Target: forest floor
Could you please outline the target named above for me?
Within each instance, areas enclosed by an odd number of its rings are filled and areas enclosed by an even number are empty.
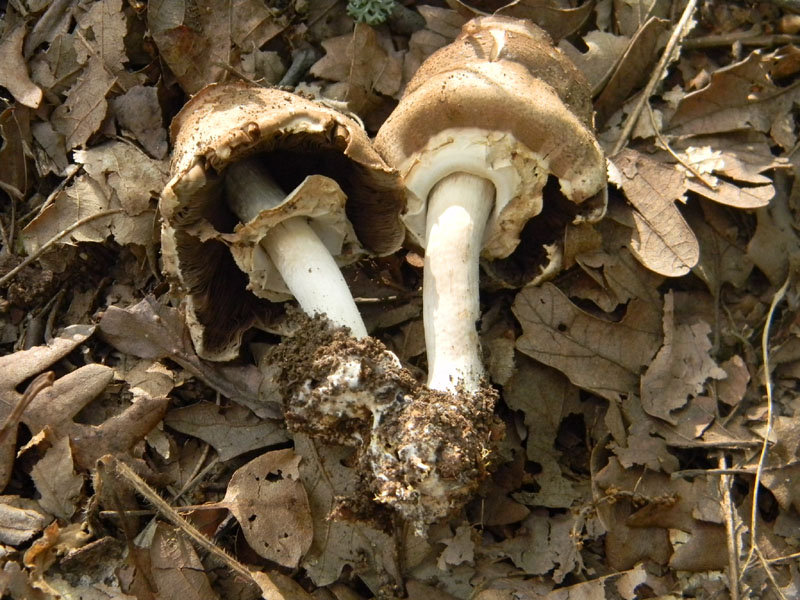
[[[522,0],[510,4],[432,0],[404,2],[324,0],[105,0],[10,0],[0,14],[0,234],[0,482],[0,596],[23,599],[281,599],[352,600],[362,598],[521,600],[685,598],[799,598],[800,586],[800,148],[797,105],[800,100],[800,1]],[[289,329],[281,308],[246,333],[238,359],[217,363],[200,358],[185,325],[185,304],[162,273],[160,196],[171,175],[169,123],[189,98],[210,83],[243,80],[323,99],[358,116],[373,137],[426,57],[455,38],[469,17],[495,12],[539,24],[583,73],[592,91],[597,138],[608,159],[608,211],[600,222],[524,228],[520,248],[509,260],[483,264],[480,335],[489,380],[499,396],[495,413],[506,434],[493,447],[493,468],[466,506],[420,532],[387,509],[371,519],[343,519],[341,506],[358,488],[356,448],[330,444],[286,429],[280,380],[267,357]],[[371,335],[381,340],[421,382],[427,369],[422,322],[422,251],[408,245],[390,256],[364,259],[343,269]],[[558,264],[558,271],[534,285],[524,285],[544,259]]]

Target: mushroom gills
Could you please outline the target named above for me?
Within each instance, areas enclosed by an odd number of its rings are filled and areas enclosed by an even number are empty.
[[[283,221],[265,233],[260,243],[302,309],[311,316],[324,314],[334,325],[349,328],[352,335],[357,338],[367,337],[366,328],[348,286],[334,258],[304,217],[296,216]],[[284,201],[286,194],[274,180],[256,156],[233,163],[226,171],[225,186],[229,206],[236,216],[244,223],[251,221],[263,211],[273,209]]]
[[[484,232],[493,206],[495,189],[490,180],[463,171],[446,176],[429,193],[426,221],[426,248],[424,265],[423,314],[427,353],[429,360],[428,388],[455,393],[459,388],[467,392],[478,392],[484,372],[476,324],[480,316],[479,285],[479,259]]]

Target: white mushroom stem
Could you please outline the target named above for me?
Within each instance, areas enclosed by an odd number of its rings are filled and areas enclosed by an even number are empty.
[[[488,180],[472,174],[460,172],[445,177],[433,188],[428,197],[423,290],[423,318],[429,367],[428,388],[454,393],[459,385],[467,392],[477,392],[484,372],[476,323],[480,317],[479,290],[479,259],[485,228],[494,200],[494,185]]]
[[[342,273],[331,254],[304,217],[292,217],[269,230],[260,243],[302,309],[309,315],[325,314],[333,324],[349,328],[353,336],[360,338],[367,336],[366,328]],[[227,169],[226,186],[229,206],[241,221],[248,222],[257,216],[261,211],[272,208],[282,203],[286,195],[274,180],[253,160],[243,160],[233,164]]]

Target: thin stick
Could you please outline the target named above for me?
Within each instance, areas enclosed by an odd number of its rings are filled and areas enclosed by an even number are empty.
[[[762,359],[767,401],[767,426],[764,435],[753,487],[753,495],[750,519],[750,543],[747,558],[744,562],[745,566],[749,565],[757,549],[757,522],[759,489],[762,477],[762,473],[767,458],[769,443],[769,436],[772,431],[773,417],[773,406],[772,385],[769,360],[769,333],[777,306],[783,300],[792,277],[791,272],[785,282],[773,297],[766,319],[762,335]]]
[[[52,246],[62,238],[84,225],[90,222],[104,217],[123,212],[125,209],[117,208],[98,212],[77,221],[51,238],[37,250],[26,258],[18,265],[0,278],[0,288],[6,284],[20,271],[29,264],[37,259]]]
[[[731,498],[730,490],[732,478],[729,474],[725,474],[718,482],[718,487],[721,497],[721,505],[725,527],[728,556],[728,585],[731,600],[739,600],[740,572],[740,565],[739,561],[740,553],[740,538],[737,532],[737,514]],[[727,470],[727,460],[723,454],[719,459],[720,470]]]
[[[155,492],[128,466],[111,455],[107,455],[100,460],[126,482],[152,505],[160,515],[169,521],[205,551],[213,555],[234,572],[257,585],[252,573],[244,566],[217,546],[184,518]]]
[[[649,99],[662,77],[667,65],[671,60],[682,37],[687,33],[686,28],[696,9],[697,0],[689,0],[680,20],[676,26],[660,59],[651,77],[641,95],[633,111],[628,117],[622,132],[611,154],[613,156],[620,152],[625,145],[644,107],[645,102]]]

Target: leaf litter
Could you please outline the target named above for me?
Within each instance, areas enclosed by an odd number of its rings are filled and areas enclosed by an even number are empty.
[[[278,314],[258,324],[237,361],[212,364],[195,354],[179,305],[160,275],[157,202],[168,174],[168,124],[189,96],[209,83],[239,78],[294,87],[359,116],[374,135],[424,58],[451,41],[474,12],[500,8],[474,2],[402,3],[415,25],[354,23],[344,2],[65,2],[10,2],[0,22],[2,163],[0,354],[0,541],[3,545],[0,593],[19,598],[166,598],[177,590],[197,598],[612,598],[792,598],[800,594],[797,531],[800,501],[798,285],[797,78],[800,73],[791,3],[523,1],[501,9],[501,14],[532,19],[547,29],[591,83],[601,142],[609,153],[610,203],[605,221],[566,227],[561,271],[541,285],[510,289],[488,278],[483,293],[482,345],[506,433],[496,450],[499,464],[464,510],[417,535],[392,513],[367,501],[355,451],[287,431],[282,418],[280,378],[269,351],[289,329]],[[348,270],[375,334],[420,377],[427,367],[419,313],[420,259],[411,250]],[[671,58],[662,56],[669,38],[678,46]],[[690,18],[684,31],[675,29],[684,11]]]

